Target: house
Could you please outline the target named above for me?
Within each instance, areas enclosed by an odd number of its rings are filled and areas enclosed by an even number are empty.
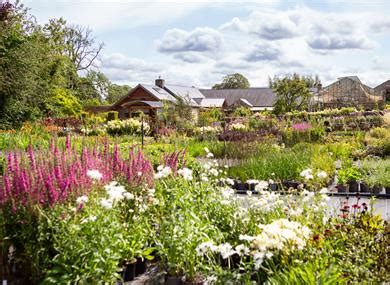
[[[329,108],[352,107],[363,107],[366,109],[372,109],[376,107],[380,107],[384,104],[383,96],[377,91],[375,89],[363,84],[357,76],[348,76],[340,78],[335,82],[323,88],[320,87],[314,95],[311,103],[319,108]]]
[[[164,104],[177,104],[180,99],[191,106],[193,115],[196,120],[200,109],[217,108],[230,110],[238,106],[245,106],[254,111],[271,110],[275,99],[275,95],[270,88],[229,89],[218,90],[208,89],[199,89],[195,87],[189,87],[170,84],[166,84],[164,79],[159,78],[155,80],[155,85],[143,84],[139,84],[128,92],[129,93],[111,106],[87,107],[86,111],[93,113],[112,111],[117,111],[119,118],[123,119],[130,118],[136,112],[142,111],[144,113],[155,119],[159,117],[164,108]]]
[[[243,106],[247,107],[253,111],[272,110],[274,102],[276,97],[274,93],[271,88],[263,88],[259,88],[237,89],[201,89],[200,91],[208,100],[221,98],[225,99],[226,103],[226,109],[233,109],[239,106]]]
[[[375,92],[383,96],[386,101],[390,101],[390,80],[388,80],[386,81],[374,88]]]

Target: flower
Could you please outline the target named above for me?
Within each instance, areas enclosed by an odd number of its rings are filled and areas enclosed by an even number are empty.
[[[187,168],[183,168],[183,169],[178,170],[178,174],[182,176],[183,176],[184,179],[190,181],[193,179],[192,172],[192,170]]]
[[[234,254],[236,253],[236,252],[229,243],[224,243],[220,245],[219,245],[218,249],[223,259],[227,259],[228,258]]]
[[[314,178],[313,174],[312,173],[312,169],[308,168],[310,169],[307,169],[303,170],[300,174],[300,176],[307,180],[310,180]]]
[[[268,188],[269,187],[269,183],[266,181],[258,181],[257,185],[255,186],[255,190],[260,192],[261,191],[262,191]]]
[[[247,235],[241,235],[240,233],[239,238],[241,240],[242,240],[250,242],[254,240],[255,238],[255,237]]]
[[[171,173],[172,171],[170,167],[169,166],[165,166],[165,167],[161,165],[157,168],[158,172],[158,173],[155,174],[155,179],[158,179],[168,177]]]
[[[99,170],[88,170],[87,173],[87,177],[88,175],[91,179],[98,180],[102,179],[103,175],[101,174]]]
[[[81,196],[76,199],[76,202],[78,205],[88,202],[88,197],[85,195]]]
[[[196,249],[197,254],[198,256],[202,256],[208,252],[210,252],[208,251],[214,252],[219,249],[217,248],[219,247],[215,246],[213,242],[207,241],[209,242],[204,242],[198,245]]]
[[[210,152],[209,151],[206,155],[207,158],[213,158],[214,156],[214,154]]]
[[[327,177],[327,173],[324,171],[320,171],[317,173],[317,177],[321,179],[325,179]]]
[[[112,200],[103,198],[100,201],[100,205],[105,208],[107,209],[111,209],[113,205],[113,204]]]
[[[235,248],[235,250],[240,256],[247,255],[248,255],[250,250],[249,249],[248,247],[242,244],[239,244],[241,245],[237,245]]]
[[[124,194],[123,192],[123,197],[124,195],[125,199],[130,200],[134,199],[134,195],[132,193],[126,192]]]

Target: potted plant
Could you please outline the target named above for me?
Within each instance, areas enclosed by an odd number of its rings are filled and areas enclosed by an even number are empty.
[[[361,177],[361,173],[359,171],[356,167],[348,167],[346,170],[346,181],[349,187],[349,192],[358,192],[359,188],[359,181]]]
[[[347,191],[347,185],[346,187],[347,177],[347,173],[344,168],[342,169],[340,169],[337,174],[337,184],[336,189],[337,187],[338,192],[343,193]]]

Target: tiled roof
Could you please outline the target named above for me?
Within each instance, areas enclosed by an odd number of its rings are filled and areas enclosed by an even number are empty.
[[[226,102],[229,107],[238,104],[243,99],[247,101],[254,107],[272,107],[274,103],[275,99],[275,94],[271,88],[250,88],[246,89],[221,89],[217,90],[213,89],[201,89],[200,92],[203,93],[206,98],[225,98]]]

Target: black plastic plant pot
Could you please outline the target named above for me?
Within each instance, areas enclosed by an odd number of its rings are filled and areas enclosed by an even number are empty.
[[[137,276],[142,274],[146,272],[146,268],[147,268],[145,259],[139,258],[137,258],[137,260],[135,268],[135,275]]]
[[[388,195],[390,195],[390,186],[386,187],[385,188],[385,193]]]
[[[178,276],[174,276],[166,275],[165,278],[165,285],[181,285],[183,284],[182,279],[182,278]]]
[[[269,189],[272,191],[277,191],[279,189],[279,185],[276,183],[271,183],[273,184],[269,184]]]
[[[349,184],[349,192],[356,192],[354,193],[358,192],[359,188],[358,182],[354,181],[351,181],[347,184]]]
[[[125,268],[123,277],[123,281],[126,282],[134,280],[135,276],[136,263],[129,263],[125,265]]]
[[[347,192],[347,188],[346,185],[342,184],[338,184],[340,185],[337,185],[337,189],[339,193],[343,193]]]
[[[371,190],[372,193],[375,194],[379,194],[382,190],[382,186],[374,186]]]
[[[237,182],[236,182],[234,186],[234,189],[244,191],[248,190],[247,186],[245,184],[247,183]]]
[[[295,181],[284,181],[283,184],[284,187],[288,188],[292,188],[297,189],[300,183]]]
[[[370,192],[369,187],[364,183],[360,183],[360,192],[362,193],[366,193]]]

